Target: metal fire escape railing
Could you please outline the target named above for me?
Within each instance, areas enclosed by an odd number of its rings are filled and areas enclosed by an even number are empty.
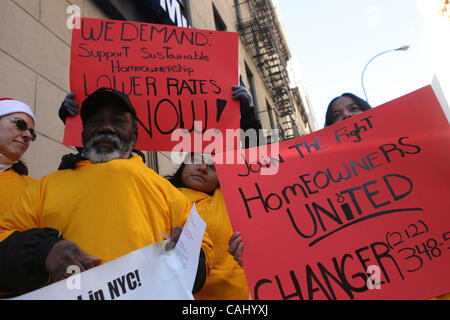
[[[247,4],[251,16],[243,20],[238,18],[238,27],[239,33],[243,42],[251,56],[275,104],[271,109],[275,111],[278,128],[280,131],[280,138],[284,140],[299,136],[297,125],[293,117],[295,110],[294,101],[289,86],[289,79],[286,67],[290,54],[287,47],[282,42],[283,37],[274,8],[270,0],[249,0],[238,3],[239,7]]]

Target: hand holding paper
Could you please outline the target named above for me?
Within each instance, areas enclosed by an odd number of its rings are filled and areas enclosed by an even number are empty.
[[[197,272],[201,242],[206,228],[206,224],[199,215],[194,205],[190,213],[189,217],[184,226],[183,230],[175,247],[175,251],[179,257],[185,269],[186,278],[191,289],[193,288]]]
[[[171,236],[170,235],[170,240],[167,244],[166,250],[174,249],[178,241],[183,230],[183,228],[181,227],[176,227],[173,232]]]
[[[66,278],[71,275],[66,272],[70,266],[78,266],[81,272],[92,268],[101,264],[101,259],[92,256],[84,252],[79,246],[72,242],[67,240],[61,240],[55,244],[48,254],[46,261],[46,268],[52,281],[58,281]]]

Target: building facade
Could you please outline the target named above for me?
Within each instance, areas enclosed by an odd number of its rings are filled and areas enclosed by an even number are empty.
[[[71,37],[71,24],[75,16],[167,24],[200,29],[239,32],[239,60],[240,84],[246,86],[253,95],[256,109],[263,129],[279,129],[279,134],[266,136],[267,143],[293,138],[316,130],[305,88],[292,86],[289,80],[287,64],[290,57],[290,50],[271,0],[99,0],[2,0],[0,4],[0,71],[2,75],[0,82],[0,97],[10,97],[23,101],[31,106],[37,117],[36,131],[39,138],[32,143],[24,158],[32,177],[39,178],[56,170],[63,154],[77,151],[72,147],[63,145],[64,126],[58,117],[58,110],[64,97],[70,90],[69,80]],[[163,175],[173,173],[175,167],[168,152],[146,152],[147,165]]]

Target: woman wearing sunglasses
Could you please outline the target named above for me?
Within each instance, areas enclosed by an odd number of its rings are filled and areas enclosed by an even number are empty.
[[[24,163],[20,159],[27,150],[31,142],[37,138],[34,131],[35,117],[29,106],[22,102],[7,98],[2,98],[0,101],[0,214],[4,212],[9,206],[14,198],[20,194],[24,188],[36,180],[27,176],[28,170]]]

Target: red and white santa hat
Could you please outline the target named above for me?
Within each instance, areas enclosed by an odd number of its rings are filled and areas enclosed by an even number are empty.
[[[13,113],[21,112],[26,114],[30,116],[33,120],[34,123],[36,123],[36,119],[34,114],[31,109],[28,105],[20,101],[9,98],[0,98],[0,117]]]

